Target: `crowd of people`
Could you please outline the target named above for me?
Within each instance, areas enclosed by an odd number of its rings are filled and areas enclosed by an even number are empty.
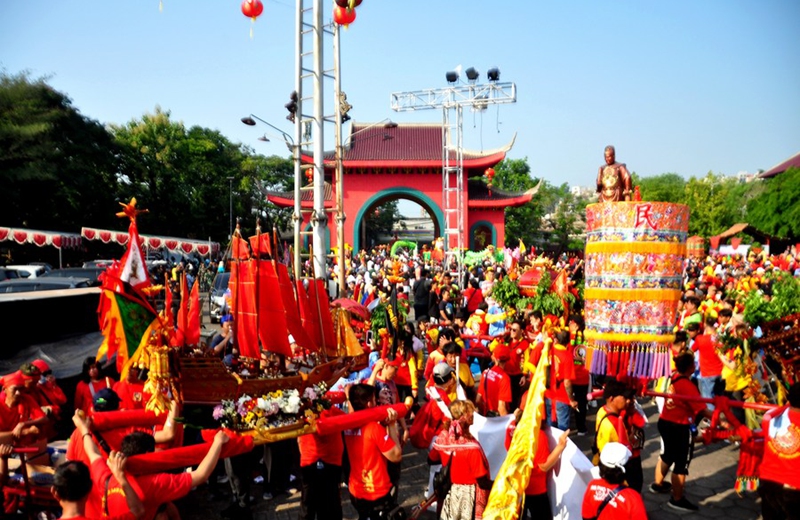
[[[103,374],[94,358],[88,358],[72,400],[63,393],[48,364],[39,358],[3,378],[0,400],[0,484],[9,483],[9,460],[20,446],[37,448],[27,461],[49,463],[48,445],[72,419],[66,462],[52,472],[52,495],[60,504],[61,518],[180,518],[180,512],[171,503],[206,481],[211,496],[223,495],[221,486],[230,483],[232,504],[222,513],[227,518],[247,518],[251,513],[253,470],[260,470],[265,501],[282,492],[301,491],[301,518],[342,519],[341,488],[346,487],[360,519],[401,519],[398,490],[403,474],[403,450],[409,444],[429,455],[431,510],[449,520],[481,518],[493,483],[489,461],[472,428],[475,416],[507,417],[516,425],[528,402],[527,391],[537,367],[545,363],[548,381],[544,399],[544,422],[532,462],[521,516],[552,518],[546,483],[571,434],[593,437],[592,454],[600,475],[588,485],[580,513],[583,518],[646,518],[641,492],[669,495],[667,506],[687,513],[699,509],[684,495],[695,438],[711,425],[713,406],[690,398],[724,396],[743,401],[763,401],[783,374],[750,341],[757,334],[743,321],[743,296],[757,290],[767,299],[778,274],[796,275],[800,259],[794,250],[770,257],[710,257],[688,263],[672,352],[672,375],[649,385],[671,396],[659,403],[660,457],[652,480],[643,475],[641,454],[645,444],[644,427],[648,419],[641,405],[643,381],[590,375],[582,309],[576,305],[564,319],[533,310],[519,311],[503,307],[493,294],[494,285],[516,269],[492,256],[464,271],[461,280],[435,261],[408,252],[393,260],[387,248],[355,256],[346,276],[351,296],[368,306],[393,294],[408,301],[409,312],[393,343],[388,336],[365,334],[363,339],[370,352],[368,367],[344,376],[331,390],[345,392],[345,404],[323,411],[324,418],[408,401],[411,411],[404,416],[391,407],[379,420],[338,434],[311,434],[266,446],[255,456],[251,453],[218,460],[229,434],[217,433],[201,463],[189,472],[130,476],[126,468],[126,457],[181,446],[185,441],[177,402],[154,426],[123,426],[99,433],[91,422],[94,413],[142,409],[149,398],[144,387],[145,375],[134,367],[121,382]],[[735,408],[736,421],[765,430],[766,440],[760,488],[764,518],[794,518],[800,499],[796,462],[800,452],[800,385],[779,384],[789,404],[764,418]],[[207,344],[208,354],[227,358],[235,353],[235,325],[226,317],[219,332]],[[579,257],[565,255],[553,261],[553,269],[566,270],[576,286],[580,283],[582,269]],[[562,430],[552,452],[545,440],[550,428]],[[587,417],[590,399],[600,401],[593,427]],[[13,485],[6,485],[6,504],[12,503]]]

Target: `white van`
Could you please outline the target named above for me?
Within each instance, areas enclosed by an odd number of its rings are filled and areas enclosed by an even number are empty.
[[[9,265],[4,268],[8,270],[13,270],[18,272],[20,278],[33,279],[44,275],[47,270],[45,266],[39,265]]]

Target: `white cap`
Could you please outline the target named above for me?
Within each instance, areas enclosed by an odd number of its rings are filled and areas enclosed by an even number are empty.
[[[623,473],[625,471],[624,466],[628,461],[632,455],[631,451],[623,444],[616,442],[608,442],[603,448],[600,454],[600,463],[607,467],[611,468],[616,467],[622,469]]]

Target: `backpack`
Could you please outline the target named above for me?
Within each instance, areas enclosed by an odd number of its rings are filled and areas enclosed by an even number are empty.
[[[415,448],[422,449],[428,449],[437,431],[439,426],[439,422],[434,416],[431,408],[438,405],[433,401],[428,401],[417,413],[409,430],[410,442]]]
[[[448,494],[452,486],[452,480],[450,474],[452,462],[456,452],[453,452],[448,461],[447,465],[443,465],[441,469],[434,475],[433,488],[437,498],[437,500],[443,500]]]
[[[595,467],[599,465],[599,460],[600,454],[599,449],[597,445],[597,432],[599,432],[602,422],[610,416],[619,417],[619,414],[612,414],[608,413],[603,416],[599,423],[596,426],[596,432],[593,443],[591,449],[593,455],[592,459],[592,463]]]

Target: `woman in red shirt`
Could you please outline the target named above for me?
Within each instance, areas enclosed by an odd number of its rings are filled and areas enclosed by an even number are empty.
[[[91,411],[95,394],[100,390],[106,388],[112,389],[113,381],[108,377],[101,377],[99,369],[94,356],[90,356],[84,360],[81,379],[76,388],[74,403],[74,408],[82,410],[87,414]]]
[[[439,434],[434,442],[432,454],[440,455],[443,466],[450,465],[450,478],[452,485],[448,494],[444,499],[440,518],[446,520],[468,520],[481,518],[492,484],[490,477],[488,461],[480,445],[469,432],[469,428],[473,421],[475,406],[471,401],[460,400],[452,403],[449,407],[452,418],[448,427]]]

